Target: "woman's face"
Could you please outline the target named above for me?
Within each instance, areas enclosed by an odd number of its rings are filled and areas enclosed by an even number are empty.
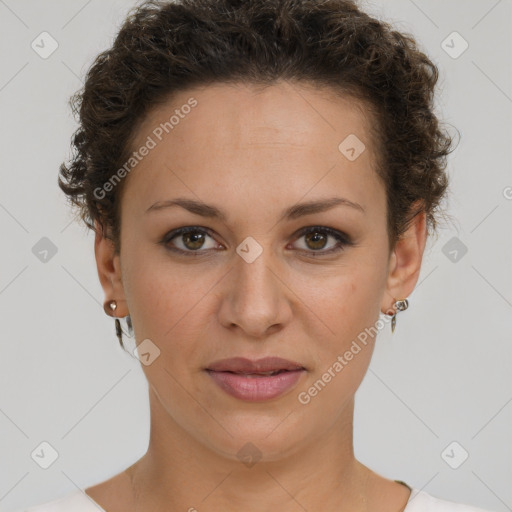
[[[152,416],[217,453],[235,459],[239,450],[257,450],[264,459],[272,460],[350,426],[352,399],[369,365],[375,329],[385,325],[378,313],[387,311],[401,292],[411,291],[418,276],[409,271],[404,289],[398,289],[400,278],[395,252],[390,258],[386,226],[386,194],[376,172],[367,120],[351,98],[341,99],[329,91],[283,82],[262,90],[248,85],[219,85],[190,89],[150,112],[139,128],[133,149],[143,155],[127,176],[121,204],[121,251],[105,289],[120,304],[116,316],[131,315],[138,344],[144,341],[143,368],[150,385]],[[285,369],[285,363],[272,363],[267,367],[245,367],[235,360],[231,366],[213,364],[234,357],[253,361],[275,356],[292,362],[279,376],[246,375],[265,369]],[[421,255],[413,252],[400,268],[419,270]],[[101,238],[97,243],[100,271],[108,242]],[[175,229],[193,228],[189,234],[174,234]],[[189,208],[169,203],[188,200]],[[324,206],[301,206],[314,202]]]

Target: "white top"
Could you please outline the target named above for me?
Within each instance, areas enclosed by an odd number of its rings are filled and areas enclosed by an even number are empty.
[[[31,507],[19,512],[106,512],[82,490],[76,490],[59,499],[44,503],[40,505]],[[482,509],[436,498],[423,491],[413,488],[404,512],[490,512]]]

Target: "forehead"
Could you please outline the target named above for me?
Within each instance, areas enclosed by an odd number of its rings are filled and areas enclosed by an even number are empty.
[[[371,118],[364,105],[350,96],[340,96],[330,89],[282,81],[270,86],[256,86],[252,84],[215,84],[187,89],[155,107],[148,113],[138,128],[133,149],[140,147],[151,137],[155,146],[131,174],[129,181],[135,181],[140,210],[150,202],[188,193],[204,200],[213,194],[225,202],[235,201],[235,195],[226,192],[236,190],[239,195],[255,197],[254,191],[260,192],[260,202],[279,200],[286,194],[289,202],[297,201],[311,190],[315,196],[329,194],[334,187],[352,194],[351,200],[361,203],[369,202],[368,196],[382,195],[375,170],[374,150],[369,129]],[[346,150],[356,150],[356,159],[353,154]],[[374,198],[380,204],[382,197]]]
[[[138,130],[137,142],[142,142],[149,133],[159,139],[171,134],[180,144],[178,149],[195,149],[195,155],[206,144],[220,147],[247,148],[260,145],[273,146],[285,145],[290,147],[317,148],[321,151],[339,151],[338,145],[346,136],[353,134],[365,140],[367,150],[373,151],[373,144],[369,144],[370,127],[372,123],[371,115],[365,104],[351,96],[336,94],[334,90],[304,82],[300,83],[281,80],[277,83],[269,86],[235,83],[221,83],[192,88],[178,93],[152,109],[145,117]]]

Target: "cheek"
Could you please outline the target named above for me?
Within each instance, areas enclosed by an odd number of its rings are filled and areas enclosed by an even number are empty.
[[[157,345],[163,356],[172,351],[169,355],[170,360],[187,358],[194,348],[190,340],[196,339],[205,325],[204,319],[201,312],[207,302],[207,295],[214,287],[217,277],[208,272],[199,270],[200,265],[177,265],[164,257],[159,250],[150,249],[146,253],[142,248],[127,247],[127,258],[123,269],[125,290],[136,337],[138,343],[147,338]]]
[[[383,282],[382,267],[353,266],[346,269],[346,274],[337,278],[329,293],[321,294],[311,298],[312,308],[316,311],[330,330],[324,329],[326,336],[318,336],[318,329],[308,335],[315,340],[314,357],[316,361],[314,372],[307,384],[298,391],[298,399],[300,404],[307,408],[310,418],[319,415],[325,418],[337,418],[347,401],[351,399],[361,383],[369,366],[375,343],[375,335],[377,331]]]
[[[321,327],[326,335],[319,338],[329,353],[341,350],[367,328],[375,324],[379,318],[380,306],[385,286],[386,272],[384,261],[378,264],[367,264],[359,251],[350,262],[347,258],[345,265],[336,270],[321,289],[304,291],[304,296],[308,297],[307,303],[320,321],[315,322],[317,332]]]

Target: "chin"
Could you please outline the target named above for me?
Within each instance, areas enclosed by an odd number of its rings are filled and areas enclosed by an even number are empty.
[[[269,462],[281,460],[300,450],[307,436],[302,428],[299,432],[296,425],[286,424],[286,414],[282,415],[279,419],[264,417],[260,411],[259,416],[253,415],[245,415],[236,422],[229,422],[227,432],[216,424],[215,435],[212,435],[212,430],[205,432],[204,444],[220,455],[230,460],[243,462],[252,461],[265,461]]]

